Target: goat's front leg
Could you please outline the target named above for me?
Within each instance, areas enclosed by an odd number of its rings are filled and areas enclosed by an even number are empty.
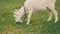
[[[26,22],[27,26],[30,22],[31,16],[33,11],[30,10],[27,17],[27,24]]]

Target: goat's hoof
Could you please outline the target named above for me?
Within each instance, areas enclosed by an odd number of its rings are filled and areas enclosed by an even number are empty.
[[[58,21],[59,20],[55,20],[54,23],[57,23]]]
[[[51,19],[46,20],[49,21],[51,21]]]
[[[57,23],[57,21],[53,22],[56,23]]]
[[[25,23],[28,25],[30,23]]]

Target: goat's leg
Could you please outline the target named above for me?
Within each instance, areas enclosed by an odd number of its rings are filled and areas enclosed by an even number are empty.
[[[52,11],[48,8],[47,8],[49,11],[49,17],[47,21],[50,21],[52,18]]]
[[[58,14],[56,10],[55,9],[55,3],[54,1],[51,5],[50,4],[48,8],[51,10],[55,17],[55,22],[54,20],[55,24],[58,20]]]
[[[28,16],[27,21],[27,25],[30,23],[30,19],[32,14],[32,11],[29,11],[28,15],[27,18]]]
[[[33,10],[32,6],[28,5],[29,6],[25,5],[25,9],[27,14],[28,12],[27,19],[27,24],[26,22],[27,26],[30,22],[30,20]]]
[[[53,8],[50,8],[50,9],[54,15],[55,17],[55,22],[54,20],[55,24],[58,20],[58,15],[57,11]]]
[[[55,24],[58,20],[58,14],[56,10],[54,8],[52,11],[55,17],[55,22],[54,20]]]

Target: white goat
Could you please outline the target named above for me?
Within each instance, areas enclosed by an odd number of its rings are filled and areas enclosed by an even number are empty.
[[[55,24],[58,20],[58,14],[56,10],[55,9],[55,4],[56,0],[26,0],[24,4],[25,5],[20,8],[22,9],[16,10],[15,9],[14,15],[16,22],[22,22],[21,18],[25,13],[24,12],[26,9],[26,13],[28,13],[28,14],[27,18],[28,16],[27,20],[27,24],[29,24],[31,16],[33,11],[38,10],[49,10],[49,17],[47,21],[50,21],[52,18],[52,14],[54,14],[55,18],[55,22],[54,20]],[[25,7],[25,10],[24,9]]]

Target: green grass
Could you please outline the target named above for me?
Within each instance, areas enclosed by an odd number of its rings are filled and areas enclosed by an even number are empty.
[[[60,34],[60,21],[57,22],[58,23],[54,23],[54,18],[49,22],[46,21],[48,17],[48,12],[46,11],[37,12],[32,15],[31,22],[29,25],[26,25],[26,23],[22,23],[16,24],[14,19],[13,14],[14,9],[19,8],[23,5],[24,1],[25,0],[0,0],[0,34]],[[59,20],[60,20],[60,0],[57,0],[56,5],[56,10],[58,11],[59,15]]]

